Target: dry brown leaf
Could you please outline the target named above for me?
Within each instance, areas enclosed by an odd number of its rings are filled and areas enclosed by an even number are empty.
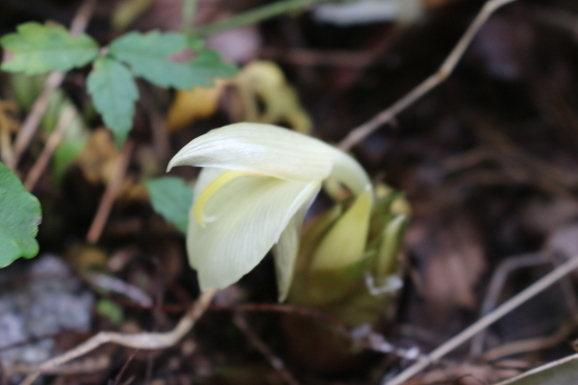
[[[415,222],[408,229],[407,241],[411,253],[417,256],[420,261],[419,271],[417,273],[420,278],[420,289],[424,302],[414,310],[420,313],[412,315],[412,319],[420,320],[424,327],[444,335],[451,335],[461,328],[463,320],[459,316],[466,310],[475,310],[477,303],[474,290],[485,269],[484,249],[480,235],[474,222],[462,214],[453,214],[442,223],[431,223],[423,219]]]
[[[107,266],[108,255],[104,249],[98,246],[81,244],[75,244],[66,253],[66,257],[75,268],[81,271],[91,270],[94,271],[101,271],[106,270]]]
[[[110,131],[101,128],[94,131],[89,139],[85,148],[81,153],[77,160],[78,165],[82,171],[85,178],[92,183],[107,183],[113,176],[119,164],[120,158],[119,151],[113,141]]]

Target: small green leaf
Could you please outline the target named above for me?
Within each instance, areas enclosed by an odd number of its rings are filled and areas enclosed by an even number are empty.
[[[0,43],[5,49],[4,60],[0,68],[5,71],[18,72],[24,72],[30,75],[44,73],[52,70],[61,71],[66,71],[83,66],[94,60],[98,53],[98,44],[86,34],[73,37],[63,26],[47,25],[32,22],[19,25],[16,33],[8,34],[0,39]]]
[[[96,61],[87,81],[88,90],[92,97],[96,108],[102,116],[106,126],[113,131],[116,143],[119,145],[123,143],[132,127],[132,122],[135,109],[135,102],[138,98],[138,90],[131,72],[122,64],[110,58],[101,58]]]
[[[115,326],[121,325],[124,319],[123,309],[115,303],[107,299],[100,299],[97,304],[97,313],[102,316],[109,319],[110,322]]]
[[[191,70],[186,63],[181,63],[171,60],[171,56],[188,48],[187,40],[184,35],[173,33],[161,33],[156,31],[145,34],[134,32],[129,33],[115,40],[109,47],[109,53],[114,57],[129,64],[134,74],[142,77],[154,84],[163,87],[171,87],[188,89],[192,87],[187,83],[187,79],[191,77]]]
[[[193,192],[191,187],[187,186],[185,182],[180,178],[168,176],[149,180],[145,182],[154,210],[165,218],[169,222],[175,225],[181,232],[186,233],[188,225],[188,218],[193,199]]]
[[[216,51],[210,50],[202,50],[198,55],[190,64],[190,67],[193,71],[188,81],[191,85],[189,88],[196,86],[204,87],[208,87],[212,85],[215,78],[228,78],[233,76],[237,73],[237,69],[234,65],[224,62],[221,57]]]
[[[19,257],[32,258],[38,253],[39,246],[35,238],[41,218],[41,209],[39,201],[24,188],[21,182],[15,174],[6,166],[0,162],[0,268],[7,266]]]

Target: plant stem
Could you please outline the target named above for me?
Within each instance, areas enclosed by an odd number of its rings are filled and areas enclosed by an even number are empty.
[[[381,126],[392,121],[395,117],[429,92],[447,79],[453,71],[479,30],[490,16],[498,9],[503,6],[518,0],[488,0],[456,45],[437,71],[424,80],[391,106],[382,111],[366,122],[355,128],[340,142],[338,147],[343,150],[348,150],[358,143]]]
[[[182,14],[181,23],[181,32],[187,36],[191,35],[193,28],[194,19],[196,11],[197,5],[197,0],[183,0]]]
[[[50,135],[40,155],[32,168],[26,177],[24,185],[27,190],[31,192],[45,170],[49,163],[50,159],[57,147],[60,143],[66,130],[76,115],[76,111],[73,107],[69,107],[61,113],[56,126]]]
[[[34,103],[28,115],[22,124],[21,128],[15,139],[13,150],[13,155],[10,167],[15,171],[21,157],[30,143],[47,108],[51,95],[58,89],[65,77],[65,73],[53,71],[47,77],[43,90]],[[93,13],[96,4],[96,0],[85,0],[77,12],[73,19],[70,31],[72,35],[79,35],[84,31]]]
[[[194,31],[194,35],[200,37],[210,35],[221,31],[259,22],[266,19],[274,17],[312,5],[316,3],[334,1],[336,0],[283,0],[271,4],[265,5],[229,18],[225,20],[216,22],[206,25],[200,27]]]

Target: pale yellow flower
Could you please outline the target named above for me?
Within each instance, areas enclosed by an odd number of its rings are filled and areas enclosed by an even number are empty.
[[[187,237],[187,247],[190,264],[197,270],[202,290],[227,287],[252,270],[272,247],[275,260],[280,301],[285,298],[290,286],[299,245],[301,227],[306,211],[327,177],[335,178],[359,198],[360,202],[353,205],[355,215],[368,222],[372,198],[370,179],[359,164],[347,154],[319,140],[277,126],[253,123],[239,123],[213,130],[192,141],[177,153],[168,165],[168,170],[175,166],[184,165],[203,167],[196,184],[193,205],[191,209]]]

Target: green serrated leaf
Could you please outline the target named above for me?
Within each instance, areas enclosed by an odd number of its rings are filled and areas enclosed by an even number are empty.
[[[161,33],[157,31],[153,31],[145,34],[134,32],[129,33],[115,40],[109,47],[109,53],[117,59],[125,62],[129,64],[134,74],[142,77],[152,83],[162,87],[191,88],[187,82],[191,75],[191,70],[186,63],[181,63],[171,60],[171,56],[179,52],[184,50],[188,47],[187,40],[183,35],[175,33]]]
[[[25,189],[17,176],[6,166],[0,162],[0,268],[7,266],[19,257],[32,258],[38,253],[39,246],[35,238],[41,218],[41,209],[39,201]]]
[[[106,126],[113,131],[117,145],[121,145],[126,138],[132,126],[133,117],[135,109],[135,103],[138,98],[138,90],[131,72],[121,63],[109,58],[101,58],[96,61],[87,81],[88,90],[92,97],[95,107],[102,116]]]
[[[205,87],[210,87],[216,78],[228,78],[234,76],[237,72],[237,68],[233,65],[229,63],[225,63],[217,52],[212,50],[202,50],[198,55],[189,65],[193,70],[190,77],[186,80],[191,84],[189,88],[196,86]]]
[[[181,232],[186,233],[188,225],[188,218],[189,212],[193,199],[193,192],[191,187],[187,186],[182,179],[175,177],[168,176],[149,180],[145,182],[154,210],[165,218],[169,222],[175,225]]]
[[[63,26],[47,25],[32,22],[19,25],[16,33],[8,34],[0,39],[0,43],[5,49],[4,60],[0,68],[5,71],[18,72],[24,72],[31,75],[43,73],[54,70],[59,71],[66,71],[83,66],[94,60],[98,53],[98,44],[86,34],[73,37]]]
[[[176,62],[172,56],[184,51],[192,46],[198,49],[202,49],[202,41],[190,39],[181,34],[175,33],[163,33],[154,31],[146,34],[132,32],[117,39],[109,47],[109,54],[115,58],[129,64],[134,74],[162,87],[171,87],[188,90],[196,86],[206,87],[211,86],[215,78],[232,77],[236,72],[235,66],[223,62],[218,53],[210,50],[201,50],[194,60],[187,62]]]

